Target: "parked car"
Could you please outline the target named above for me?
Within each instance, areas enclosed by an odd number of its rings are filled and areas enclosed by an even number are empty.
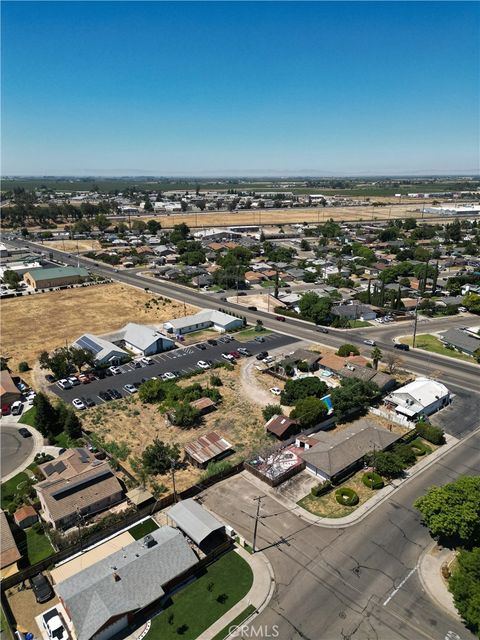
[[[268,363],[273,362],[274,360],[274,358],[272,356],[268,355],[263,359],[263,362]]]
[[[233,351],[229,353],[232,357],[236,359],[240,359],[241,358],[241,354],[237,351]]]
[[[53,640],[68,640],[69,636],[65,625],[56,608],[54,608],[42,615],[42,623],[49,638]]]
[[[376,342],[373,340],[369,339],[365,339],[364,341],[363,339],[363,343],[370,346],[376,346]]]
[[[239,347],[238,350],[239,353],[244,356],[248,357],[252,355],[252,354],[248,349],[243,347]]]
[[[139,361],[134,361],[133,360],[132,365],[135,369],[141,368],[142,366],[141,362]]]
[[[285,322],[286,320],[287,319],[283,316],[276,316],[276,320],[281,322]]]
[[[31,432],[27,429],[22,427],[18,429],[18,433],[24,438],[28,438],[33,436],[32,435]]]
[[[23,408],[24,404],[20,401],[16,401],[12,403],[11,408],[11,414],[14,415],[21,415]]]
[[[82,384],[89,384],[91,381],[89,377],[85,374],[79,374],[78,379]]]
[[[276,396],[280,396],[281,394],[281,389],[277,387],[274,387],[270,389],[270,391],[271,393]]]
[[[256,336],[254,339],[254,341],[261,343],[265,342],[265,338],[262,336]]]
[[[224,352],[224,353],[221,354],[221,357],[228,361],[230,361],[234,360],[234,356],[232,354]]]
[[[210,365],[206,362],[202,360],[201,360],[197,362],[197,366],[201,368],[202,369],[209,369],[210,367]]]
[[[84,398],[82,397],[81,399],[88,408],[90,408],[96,405],[95,401],[91,398],[90,397]]]
[[[80,398],[75,398],[72,400],[72,404],[76,410],[82,410],[86,408],[85,404],[83,402]]]
[[[48,373],[45,377],[46,381],[50,383],[54,383],[55,381],[55,377],[53,375],[49,374]]]
[[[47,578],[42,574],[40,573],[32,577],[31,577],[29,581],[37,602],[41,604],[51,599],[54,595],[53,590]]]
[[[255,306],[248,306],[247,309],[251,311],[257,311],[257,307]]]
[[[81,384],[80,380],[75,376],[69,376],[68,380],[72,386],[76,386]]]
[[[409,351],[410,348],[409,345],[400,343],[395,343],[394,346],[395,349],[406,351]]]
[[[110,401],[112,398],[111,394],[109,392],[105,391],[102,391],[98,394],[101,399],[106,402]]]
[[[118,390],[114,389],[108,389],[109,394],[110,394],[113,399],[121,399],[122,397],[122,396]]]
[[[110,377],[114,375],[110,369],[111,368],[107,368],[104,372],[104,374],[106,377]]]
[[[10,405],[6,404],[3,404],[1,408],[1,415],[4,416],[10,415],[11,412]]]
[[[467,308],[463,306],[459,306],[458,309],[458,311],[462,313],[467,312]]]
[[[161,377],[163,381],[174,380],[176,377],[174,373],[170,372],[165,372]]]
[[[33,402],[36,396],[37,395],[35,391],[31,390],[30,393],[29,391],[25,397],[25,401],[30,405],[33,405]]]
[[[268,352],[264,351],[263,351],[256,355],[256,359],[260,361],[261,360],[262,360],[268,356]]]
[[[71,389],[73,385],[71,383],[68,379],[61,379],[57,382],[57,386],[61,389],[66,390]]]
[[[154,363],[154,362],[151,357],[145,356],[140,359],[140,362],[146,365],[150,365]]]
[[[132,384],[128,383],[129,384],[125,384],[123,388],[130,394],[133,394],[137,392],[137,388]]]
[[[114,375],[118,375],[121,374],[121,370],[118,367],[114,366],[110,366],[108,370]]]
[[[208,338],[207,343],[213,346],[216,346],[218,344],[216,340],[214,339],[209,339]]]
[[[205,344],[201,343],[200,343],[196,345],[197,349],[204,350],[207,348]]]

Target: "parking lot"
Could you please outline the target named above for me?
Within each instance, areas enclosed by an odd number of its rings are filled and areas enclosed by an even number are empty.
[[[195,345],[152,356],[153,364],[147,365],[141,364],[138,369],[133,362],[119,366],[121,374],[96,380],[88,384],[77,385],[67,390],[60,389],[56,383],[51,385],[50,390],[69,404],[75,398],[89,398],[97,405],[105,402],[98,394],[114,388],[122,396],[130,395],[124,388],[125,384],[141,383],[142,379],[149,379],[153,377],[160,377],[163,373],[170,372],[180,375],[201,369],[197,366],[197,361],[225,362],[221,354],[236,351],[238,347],[247,348],[254,356],[260,352],[294,344],[297,340],[289,336],[278,334],[263,335],[264,342],[249,341],[240,343],[232,336],[230,343],[221,337],[216,338],[218,345],[211,345],[204,342],[206,348],[202,350]]]

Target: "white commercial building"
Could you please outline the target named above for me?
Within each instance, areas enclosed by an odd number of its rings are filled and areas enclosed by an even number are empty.
[[[445,385],[429,378],[420,377],[412,382],[398,389],[387,396],[384,401],[388,408],[401,415],[405,416],[410,420],[424,416],[430,415],[449,404],[451,400],[449,391]]]
[[[243,320],[222,312],[210,309],[205,309],[196,314],[172,320],[163,324],[163,328],[167,333],[184,334],[209,328],[212,328],[220,332],[226,332],[243,326]]]

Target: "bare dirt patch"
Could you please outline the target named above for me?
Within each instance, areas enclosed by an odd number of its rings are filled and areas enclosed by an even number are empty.
[[[219,389],[224,399],[216,411],[204,417],[203,424],[196,428],[184,429],[169,425],[158,409],[156,405],[143,404],[136,396],[99,406],[85,413],[84,418],[84,428],[92,431],[106,441],[126,442],[130,451],[129,456],[138,456],[155,437],[170,443],[176,442],[181,446],[213,430],[218,432],[234,445],[235,455],[228,457],[229,461],[235,463],[251,452],[271,443],[263,427],[264,422],[260,407],[242,397],[239,393],[239,370],[229,371],[223,368],[215,370],[215,375],[219,375],[223,383]],[[203,471],[190,465],[176,472],[176,488],[181,491],[198,481]],[[211,372],[208,371],[188,380],[182,380],[179,384],[184,386],[197,382],[205,386],[209,383]],[[156,477],[157,481],[171,488],[171,478],[169,474]],[[132,470],[128,460],[122,463],[127,469]]]
[[[90,239],[85,239],[81,240],[69,240],[47,241],[42,242],[43,246],[68,253],[75,253],[78,251],[99,251],[102,247],[98,240]]]
[[[235,296],[228,298],[228,302],[233,302],[246,307],[253,306],[257,307],[257,309],[269,312],[273,312],[274,308],[279,306],[283,307],[287,306],[278,300],[266,290],[260,293],[239,297],[237,302],[237,297]]]
[[[196,308],[173,300],[167,301],[162,297],[146,293],[139,289],[119,284],[108,284],[46,293],[6,300],[2,304],[0,350],[3,356],[10,358],[9,365],[13,372],[18,371],[18,363],[25,360],[32,368],[40,353],[45,350],[50,351],[71,342],[83,333],[103,334],[117,330],[127,322],[155,324],[196,312]],[[21,375],[30,381],[30,373]],[[158,300],[158,304],[151,301]]]

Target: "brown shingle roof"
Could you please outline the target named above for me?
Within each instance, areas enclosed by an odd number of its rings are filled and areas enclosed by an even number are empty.
[[[17,547],[6,516],[4,512],[0,510],[0,570],[14,563],[22,557]]]
[[[30,505],[24,505],[15,511],[14,515],[14,519],[17,524],[21,523],[22,521],[32,517],[37,517],[37,513],[34,508]]]
[[[290,418],[283,415],[275,415],[269,419],[265,425],[266,430],[272,433],[280,438],[283,437],[288,430],[292,425],[297,425],[298,423]]]
[[[322,368],[327,368],[333,371],[341,371],[345,367],[347,363],[362,365],[367,365],[368,360],[362,356],[357,356],[341,357],[335,354],[327,354],[322,357],[320,363],[319,363]]]
[[[5,369],[0,371],[0,395],[2,396],[7,393],[12,393],[16,394],[20,397],[21,393],[14,383],[12,378],[8,370]]]

